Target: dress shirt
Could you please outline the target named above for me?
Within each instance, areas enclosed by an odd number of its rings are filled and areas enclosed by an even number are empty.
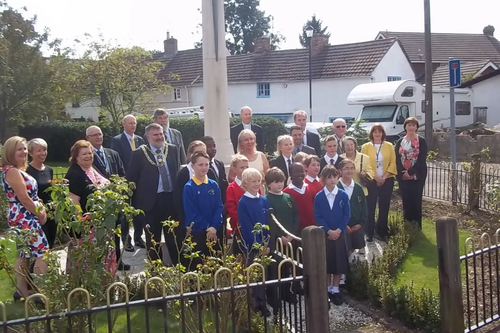
[[[304,194],[306,190],[306,188],[308,185],[309,184],[303,183],[302,189],[297,187],[292,183],[291,182],[288,186],[289,188],[294,190],[301,194]]]
[[[330,209],[333,209],[333,205],[334,205],[335,198],[338,192],[338,188],[335,186],[332,192],[329,192],[325,185],[324,191],[330,207]]]
[[[260,196],[258,192],[256,195],[254,195],[252,194],[247,191],[247,192],[244,193],[244,196],[248,197],[253,199],[261,197]]]
[[[214,159],[212,159],[211,162],[210,161],[212,168],[213,166],[214,172],[215,172],[217,177],[219,177],[219,170],[216,164]]]
[[[354,179],[353,181],[352,179],[349,185],[347,185],[341,180],[338,181],[342,184],[342,185],[344,189],[348,195],[349,199],[351,199],[355,185]]]
[[[334,155],[336,156],[331,157],[325,154],[325,156],[323,157],[327,164],[328,165],[332,165],[330,161],[331,160],[333,159],[333,164],[334,166],[337,161],[339,155],[337,154]]]
[[[129,145],[130,145],[132,150],[134,150],[134,148],[132,145],[132,140],[136,139],[135,138],[135,136],[133,133],[131,137],[128,133],[127,134],[124,130],[123,134],[126,136],[128,143],[129,141]],[[134,140],[134,144],[135,146],[135,142]],[[136,148],[137,148],[139,147],[134,147]]]
[[[251,130],[251,122],[250,124],[246,124],[242,123],[243,127],[243,129]]]

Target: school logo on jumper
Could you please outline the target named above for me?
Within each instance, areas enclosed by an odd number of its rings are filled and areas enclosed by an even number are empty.
[[[211,189],[207,192],[211,195],[215,195],[215,190],[213,189]]]
[[[268,209],[267,208],[263,208],[262,211],[264,215],[268,214]]]
[[[290,209],[291,207],[292,209],[292,202],[291,201],[287,201],[287,203]]]
[[[361,196],[358,196],[358,202],[361,203],[363,199]]]
[[[344,206],[344,200],[340,201],[339,204],[340,208],[343,208]]]

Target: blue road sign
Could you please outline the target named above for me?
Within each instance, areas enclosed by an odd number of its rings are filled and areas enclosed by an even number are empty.
[[[450,59],[449,62],[449,82],[450,88],[460,87],[461,83],[461,71],[460,60],[456,59]]]

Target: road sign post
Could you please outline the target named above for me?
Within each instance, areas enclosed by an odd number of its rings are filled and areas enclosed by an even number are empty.
[[[456,166],[456,129],[455,120],[456,114],[454,88],[461,86],[461,71],[460,60],[456,59],[449,59],[449,74],[450,96],[450,147],[452,167],[453,172],[452,179],[452,200],[454,204],[457,202],[457,178],[458,174]]]

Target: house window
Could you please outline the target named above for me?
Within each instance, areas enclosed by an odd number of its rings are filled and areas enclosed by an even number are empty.
[[[260,98],[269,98],[270,96],[270,83],[258,83],[257,86],[257,97]]]
[[[173,91],[174,100],[179,100],[183,99],[181,97],[181,89],[179,88],[174,88]]]
[[[388,76],[387,79],[388,82],[397,81],[401,81],[402,79],[402,77],[400,76]]]
[[[455,111],[456,115],[471,115],[471,103],[468,101],[457,101],[455,107]]]

